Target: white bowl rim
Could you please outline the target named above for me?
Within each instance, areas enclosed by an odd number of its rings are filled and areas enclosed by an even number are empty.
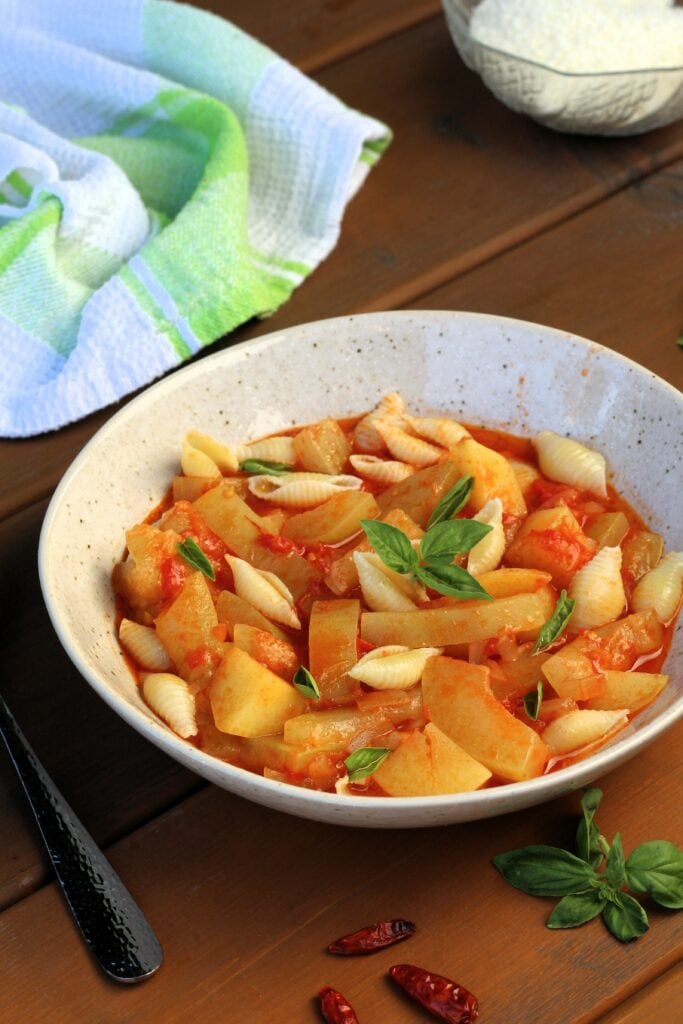
[[[467,806],[477,807],[476,817],[498,816],[535,803],[545,802],[570,790],[575,790],[619,766],[683,717],[683,695],[636,733],[619,738],[616,744],[607,743],[593,754],[569,766],[523,782],[513,782],[473,792],[416,797],[384,797],[341,795],[308,789],[264,777],[199,750],[166,727],[160,733],[144,712],[120,699],[89,666],[74,643],[50,596],[48,556],[50,533],[60,509],[62,496],[89,458],[90,451],[108,434],[153,398],[175,389],[180,375],[185,380],[204,373],[211,363],[238,358],[240,353],[274,345],[279,337],[303,330],[358,322],[386,323],[387,316],[413,322],[461,317],[539,329],[550,344],[565,344],[567,339],[592,351],[604,352],[664,387],[683,407],[683,397],[677,388],[621,353],[568,331],[510,317],[459,310],[431,310],[409,309],[355,314],[306,322],[238,343],[174,371],[141,392],[102,425],[74,459],[55,490],[45,515],[39,538],[38,565],[41,590],[54,630],[71,661],[99,696],[132,727],[173,758],[204,777],[215,772],[246,782],[265,794],[285,793],[303,807],[372,809],[378,827],[382,827],[382,818],[399,818],[401,811],[462,807],[465,822]],[[257,801],[277,806],[275,800],[252,797]],[[291,814],[299,812],[285,807]]]

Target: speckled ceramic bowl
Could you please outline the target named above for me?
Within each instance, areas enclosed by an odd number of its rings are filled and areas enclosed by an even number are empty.
[[[683,525],[680,520],[680,471],[683,430],[683,399],[672,387],[637,365],[596,344],[545,327],[497,317],[451,312],[387,312],[325,321],[281,331],[206,358],[170,376],[141,395],[110,420],[87,445],[66,474],[50,503],[41,535],[39,562],[44,597],[56,630],[69,656],[96,692],[133,727],[182,764],[236,794],[294,814],[340,824],[371,827],[415,827],[467,821],[524,808],[582,786],[635,755],[683,714],[683,646],[680,628],[667,664],[672,680],[661,696],[610,744],[585,761],[542,778],[478,792],[436,797],[388,799],[339,796],[316,792],[265,779],[204,754],[169,731],[142,702],[115,638],[111,570],[123,550],[125,529],[142,519],[163,495],[177,467],[182,437],[192,427],[231,441],[248,439],[327,416],[344,416],[368,409],[387,391],[397,389],[420,414],[441,410],[460,419],[525,434],[546,427],[598,447],[607,457],[616,486],[665,537],[667,548],[683,548]]]

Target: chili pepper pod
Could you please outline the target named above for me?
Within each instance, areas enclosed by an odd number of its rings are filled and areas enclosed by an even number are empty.
[[[321,1012],[326,1024],[359,1024],[358,1019],[355,1012],[346,999],[337,990],[327,986],[320,990],[319,995]]]
[[[446,1024],[471,1024],[479,1018],[477,998],[460,985],[445,977],[408,964],[400,964],[390,968],[389,972],[393,980],[413,999],[421,1005],[436,1018]]]
[[[395,944],[408,938],[416,931],[415,923],[402,919],[390,919],[372,924],[340,938],[331,943],[327,948],[330,953],[337,955],[364,955]]]

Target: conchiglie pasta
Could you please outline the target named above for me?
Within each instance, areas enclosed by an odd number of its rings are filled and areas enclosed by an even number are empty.
[[[579,750],[606,737],[624,725],[628,719],[628,711],[624,709],[610,710],[577,709],[570,711],[551,722],[543,732],[543,740],[553,756],[558,756]]]
[[[197,734],[195,699],[186,682],[176,675],[169,673],[151,673],[145,677],[142,686],[144,698],[155,713],[179,736],[186,739]]]
[[[385,460],[373,455],[365,454],[351,455],[349,460],[354,470],[362,477],[369,480],[387,485],[401,481],[414,474],[416,468],[404,462],[393,460]]]
[[[123,647],[136,661],[144,669],[150,672],[165,672],[173,668],[172,662],[154,628],[140,624],[124,617],[119,626],[119,640]]]
[[[190,431],[186,437],[186,442],[191,446],[207,455],[223,474],[229,474],[238,470],[238,460],[233,449],[229,446],[222,444],[212,437],[198,431]]]
[[[360,659],[348,673],[352,677],[375,689],[385,689],[400,690],[412,688],[420,681],[426,662],[430,657],[441,654],[444,649],[435,647],[411,650],[405,646],[391,645],[374,649]]]
[[[529,463],[519,460],[509,459],[508,462],[514,473],[520,488],[523,493],[533,484],[535,480],[539,479],[540,475],[535,467]]]
[[[191,478],[220,479],[222,474],[219,468],[211,457],[199,448],[195,447],[186,440],[183,445],[181,456],[181,467],[184,475]]]
[[[353,555],[365,604],[374,611],[408,611],[417,608],[416,599],[417,595],[407,579],[388,569],[375,553],[355,551]]]
[[[418,436],[433,442],[442,447],[449,448],[458,443],[462,438],[470,436],[469,432],[464,426],[453,420],[445,418],[419,417],[409,417],[407,422],[412,431]]]
[[[355,445],[361,453],[379,453],[383,448],[385,443],[375,427],[378,421],[400,425],[403,421],[405,410],[403,399],[399,394],[394,392],[383,397],[377,407],[358,422],[354,431],[354,437]]]
[[[604,547],[582,568],[573,576],[568,589],[569,596],[576,602],[568,628],[573,632],[593,628],[615,621],[623,613],[626,603],[626,598],[621,573],[621,550],[617,547]]]
[[[344,490],[359,490],[363,482],[357,477],[349,475],[331,475],[312,473],[289,473],[283,476],[255,475],[248,480],[249,491],[260,499],[278,504],[286,508],[313,508]]]
[[[662,558],[658,565],[643,576],[636,586],[632,596],[631,604],[633,611],[642,611],[652,608],[660,621],[666,624],[673,618],[681,602],[683,587],[683,552],[671,552]]]
[[[572,439],[557,434],[551,431],[541,431],[533,440],[538,456],[540,468],[544,474],[552,480],[579,488],[591,491],[602,496],[606,496],[606,463],[602,455]]]
[[[476,577],[485,572],[492,571],[498,567],[504,554],[506,544],[502,518],[503,512],[503,506],[500,498],[495,498],[488,501],[480,511],[473,517],[473,521],[492,526],[491,531],[469,551],[466,570]]]
[[[274,574],[265,570],[258,569],[242,559],[234,556],[226,555],[226,560],[232,570],[236,594],[267,618],[296,629],[301,629],[301,623],[295,609],[293,596],[283,582]]]
[[[246,445],[237,446],[236,450],[240,463],[249,459],[261,459],[291,465],[295,464],[296,458],[292,437],[286,436],[274,436]]]
[[[383,439],[388,450],[394,457],[417,468],[421,468],[432,465],[439,461],[444,452],[439,448],[409,433],[401,428],[390,423],[378,421],[376,425],[377,431]]]

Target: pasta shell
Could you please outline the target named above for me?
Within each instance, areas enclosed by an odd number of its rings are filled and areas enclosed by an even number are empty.
[[[633,593],[631,605],[634,611],[653,609],[660,621],[667,624],[673,618],[683,597],[683,552],[671,552],[664,556],[657,566],[645,574],[639,581]]]
[[[188,444],[204,453],[209,457],[222,473],[226,474],[235,472],[238,468],[238,461],[233,448],[222,444],[210,436],[197,431],[190,431],[185,438]]]
[[[349,475],[332,475],[312,473],[291,473],[283,476],[255,475],[249,479],[249,491],[263,500],[274,502],[283,507],[312,508],[326,501],[335,494],[345,490],[359,490],[363,484],[359,478]]]
[[[561,436],[551,431],[542,431],[533,439],[538,455],[540,467],[543,473],[552,480],[579,488],[589,490],[604,497],[607,493],[606,488],[606,465],[604,457],[599,453],[584,446],[572,439]]]
[[[184,680],[177,676],[169,673],[151,673],[145,677],[142,687],[144,698],[155,713],[170,726],[173,731],[183,738],[188,738],[197,734],[195,699]]]
[[[588,709],[580,709],[570,711],[551,722],[543,731],[543,739],[554,757],[578,750],[605,737],[614,730],[628,721],[628,712],[624,709],[604,711]]]
[[[349,796],[353,795],[349,788],[350,779],[348,773],[335,781],[335,791],[337,795]]]
[[[212,458],[199,448],[195,447],[186,439],[183,444],[181,459],[181,467],[185,476],[190,477],[200,477],[204,478],[217,479],[221,478],[221,472],[219,468]]]
[[[446,418],[411,417],[406,420],[408,424],[417,436],[434,442],[442,447],[449,448],[455,445],[464,437],[471,436],[464,426],[453,420]]]
[[[119,629],[119,641],[124,648],[136,661],[142,668],[150,672],[166,672],[174,667],[166,650],[158,637],[154,628],[143,625],[123,617]]]
[[[360,659],[347,674],[375,689],[390,689],[399,690],[408,689],[417,684],[421,679],[425,664],[428,658],[442,653],[442,648],[424,648],[412,650],[405,647],[392,645],[375,649]]]
[[[283,582],[274,574],[265,570],[258,569],[243,559],[226,554],[225,558],[233,573],[235,593],[269,619],[297,629],[301,629],[301,623],[295,610],[293,596]]]
[[[349,461],[356,472],[366,479],[379,483],[390,484],[402,481],[415,472],[415,468],[403,462],[382,459],[368,454],[351,455]]]
[[[383,397],[377,407],[359,421],[354,430],[354,439],[356,447],[363,453],[377,453],[383,449],[384,443],[382,438],[375,428],[378,421],[399,424],[403,421],[405,409],[403,400],[399,394],[394,392]]]
[[[390,423],[378,421],[375,426],[390,453],[396,458],[413,466],[422,468],[437,463],[444,453],[442,450],[408,433],[400,427]]]
[[[508,459],[509,464],[513,470],[520,488],[522,492],[525,492],[535,480],[540,478],[540,475],[534,466],[529,463],[523,461]]]
[[[372,611],[407,611],[416,609],[417,588],[406,578],[388,568],[375,553],[354,551],[353,558],[358,574],[362,593],[366,604]]]
[[[604,547],[585,565],[573,576],[568,588],[569,595],[576,603],[568,626],[573,632],[596,627],[615,621],[621,614],[626,604],[626,598],[621,573],[622,554],[620,547]]]
[[[492,526],[492,530],[470,550],[467,562],[467,570],[474,576],[496,569],[499,565],[505,550],[506,543],[502,520],[503,506],[500,498],[493,498],[487,502],[472,519],[477,522]]]
[[[236,446],[236,451],[240,463],[248,459],[262,459],[292,465],[296,462],[296,458],[293,443],[293,438],[288,436],[276,436],[267,438],[245,445]]]

